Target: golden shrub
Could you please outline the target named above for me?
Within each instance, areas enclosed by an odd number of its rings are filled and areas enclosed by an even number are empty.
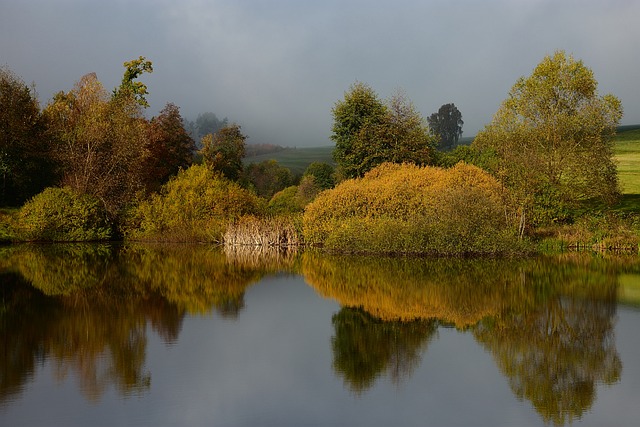
[[[506,221],[502,187],[494,178],[480,168],[462,162],[449,169],[386,163],[372,170],[362,178],[345,181],[333,189],[323,192],[304,210],[304,235],[307,242],[335,250],[353,252],[434,253],[456,254],[505,252],[511,250],[517,242]]]

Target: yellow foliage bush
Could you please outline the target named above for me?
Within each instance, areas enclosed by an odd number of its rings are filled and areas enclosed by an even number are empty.
[[[161,192],[138,204],[129,215],[126,230],[128,238],[135,240],[194,241],[214,241],[219,242],[228,224],[244,215],[256,215],[263,212],[265,202],[253,193],[243,188],[203,165],[194,165],[182,171],[162,188]]]
[[[306,242],[339,251],[353,252],[468,254],[511,252],[520,245],[514,232],[507,223],[503,201],[503,190],[498,181],[480,168],[461,162],[451,168],[421,167],[415,165],[386,163],[372,170],[362,178],[347,180],[331,190],[323,192],[304,210],[304,236]]]

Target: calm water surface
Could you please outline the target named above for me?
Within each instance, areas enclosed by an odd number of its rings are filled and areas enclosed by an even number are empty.
[[[204,246],[139,246],[54,245],[0,247],[0,426],[482,426],[530,426],[549,425],[632,426],[640,420],[640,259],[575,254],[526,260],[462,260],[390,259],[370,257],[338,257],[309,253],[299,254],[230,252]]]

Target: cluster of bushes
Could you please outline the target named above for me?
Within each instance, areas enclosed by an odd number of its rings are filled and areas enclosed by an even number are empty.
[[[107,240],[121,235],[130,240],[183,242],[200,241],[248,245],[257,244],[276,245],[305,243],[341,252],[367,252],[401,254],[444,254],[451,255],[512,253],[523,249],[523,245],[506,219],[502,188],[496,179],[478,167],[461,162],[451,168],[421,167],[415,165],[386,163],[370,171],[362,178],[345,180],[333,189],[322,190],[312,175],[305,176],[298,186],[291,186],[277,193],[268,201],[204,165],[194,165],[181,171],[157,192],[132,204],[120,224],[111,224],[99,201],[92,196],[76,193],[69,189],[49,188],[26,203],[15,215],[14,235],[18,240],[66,241]]]
[[[307,243],[342,252],[362,252],[420,254],[428,253],[453,255],[510,253],[524,249],[514,229],[507,222],[502,188],[496,179],[479,168],[465,163],[460,163],[450,169],[386,163],[370,171],[362,178],[344,181],[333,189],[322,193],[304,210],[304,236]]]

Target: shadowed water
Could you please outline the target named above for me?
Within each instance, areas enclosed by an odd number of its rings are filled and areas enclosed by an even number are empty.
[[[285,425],[628,425],[636,423],[640,398],[640,347],[636,332],[640,322],[640,263],[637,259],[576,254],[518,260],[421,259],[330,256],[312,252],[227,251],[209,246],[177,246],[46,245],[0,247],[0,426],[88,425],[218,425],[222,426]]]

